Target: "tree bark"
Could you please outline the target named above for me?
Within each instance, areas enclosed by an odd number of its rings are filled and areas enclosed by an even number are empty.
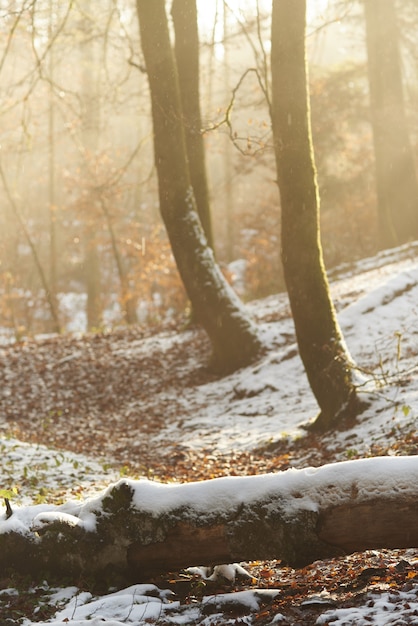
[[[57,168],[55,126],[54,82],[55,64],[55,55],[54,46],[52,45],[49,50],[48,57],[49,82],[48,123],[48,193],[49,215],[49,275],[50,297],[54,304],[54,309],[59,313],[58,290],[58,247],[57,243],[58,227],[57,212],[58,214],[56,187],[56,170]],[[48,15],[48,37],[50,43],[52,41],[56,12],[55,0],[49,0]]]
[[[129,284],[129,278],[128,271],[125,266],[124,260],[120,251],[112,218],[107,205],[106,199],[99,196],[98,201],[105,219],[110,238],[111,246],[115,262],[120,284],[120,303],[124,316],[125,321],[127,325],[133,325],[138,324],[138,318],[136,308],[136,299]]]
[[[317,429],[324,430],[332,428],[344,416],[354,414],[360,410],[353,379],[353,364],[346,348],[331,298],[323,260],[320,238],[319,215],[319,198],[311,134],[305,39],[306,1],[282,0],[273,3],[272,26],[272,114],[273,132],[282,215],[282,262],[296,333],[299,350],[311,387],[321,411],[313,425]]]
[[[91,0],[82,0],[81,7],[83,14],[83,37],[80,43],[82,70],[81,99],[82,106],[81,127],[81,137],[83,148],[83,167],[90,167],[89,159],[93,158],[98,148],[99,136],[100,131],[99,126],[100,103],[96,53],[96,43],[93,33],[94,19],[92,15],[92,5]],[[96,233],[98,229],[96,221],[89,213],[89,203],[85,202],[85,210],[83,235],[84,243],[84,261],[83,265],[87,297],[87,330],[98,330],[103,325],[103,311],[100,256]],[[93,197],[88,199],[93,202]]]
[[[261,348],[261,343],[256,329],[238,298],[226,281],[214,260],[213,252],[207,242],[198,215],[189,171],[176,66],[170,40],[164,0],[137,0],[137,6],[142,47],[150,86],[154,134],[154,155],[158,176],[160,209],[179,271],[192,305],[194,313],[206,331],[211,341],[213,353],[212,366],[220,372],[229,372],[246,365],[255,359]]]
[[[378,209],[381,243],[383,247],[395,246],[418,238],[418,180],[408,132],[404,102],[398,28],[395,8],[393,0],[365,0],[366,35],[370,100],[370,108],[374,142]]]
[[[175,45],[174,49],[178,73],[186,146],[191,180],[199,216],[208,243],[213,250],[214,248],[208,185],[207,181],[205,156],[200,106],[199,71],[199,45],[196,0],[173,0],[172,9],[172,14],[175,33]]]
[[[30,573],[38,578],[76,580],[81,576],[115,583],[130,580],[141,581],[158,572],[176,571],[190,565],[228,563],[245,560],[278,559],[293,567],[303,566],[313,561],[368,549],[418,547],[418,461],[416,457],[387,457],[331,464],[318,468],[310,468],[249,477],[230,477],[180,485],[140,481],[122,480],[107,489],[104,494],[83,504],[71,503],[46,508],[40,505],[7,511],[0,520],[0,565],[3,576],[10,572]]]

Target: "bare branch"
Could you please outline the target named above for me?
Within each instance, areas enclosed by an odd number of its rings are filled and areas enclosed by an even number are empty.
[[[264,142],[253,138],[249,139],[248,137],[243,138],[238,136],[233,128],[231,118],[232,112],[238,92],[247,76],[251,74],[255,74],[260,87],[266,99],[268,98],[263,82],[258,69],[253,67],[254,68],[247,68],[240,78],[232,91],[232,95],[229,103],[226,109],[223,119],[209,127],[202,130],[203,133],[216,130],[225,125],[227,126],[230,139],[239,152],[245,156],[253,155],[265,149],[266,146]],[[249,140],[251,144],[259,144],[260,148],[254,152],[249,148],[248,144]],[[244,139],[247,143],[247,149],[245,150],[241,147],[240,142]]]
[[[0,74],[1,74],[5,62],[16,30],[21,19],[23,13],[26,9],[26,0],[23,5],[21,10],[17,14],[15,20],[9,32],[4,52],[0,62]],[[34,4],[36,0],[32,0],[32,7]],[[28,0],[28,5],[30,1]]]
[[[51,316],[53,320],[56,332],[60,332],[59,319],[58,314],[45,273],[42,266],[37,250],[24,218],[18,206],[13,197],[8,185],[7,180],[0,160],[0,177],[2,181],[6,195],[9,201],[10,205],[22,231],[33,256],[34,261],[45,293],[50,310]]]

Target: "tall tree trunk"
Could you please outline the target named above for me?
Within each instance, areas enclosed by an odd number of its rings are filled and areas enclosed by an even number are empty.
[[[116,234],[111,215],[107,206],[106,199],[99,197],[99,201],[106,223],[110,238],[112,250],[116,265],[116,268],[119,279],[121,291],[121,307],[123,311],[125,321],[127,325],[133,325],[138,323],[138,319],[136,307],[136,299],[130,287],[128,271],[125,266],[124,260],[120,252]]]
[[[322,254],[319,225],[319,198],[311,135],[305,39],[306,0],[281,0],[273,3],[272,26],[272,113],[273,131],[282,216],[282,259],[284,271],[300,354],[313,392],[321,410],[312,427],[319,429],[329,429],[338,422],[341,417],[358,409],[357,395],[353,381],[352,362],[346,349],[330,295]]]
[[[374,141],[377,195],[381,245],[385,247],[394,246],[418,238],[418,183],[415,165],[410,143],[405,113],[397,22],[394,0],[365,0],[364,4],[366,23],[366,34],[371,117]]]
[[[92,33],[94,21],[91,6],[91,0],[82,0],[81,7],[84,16],[83,23],[83,39],[81,43],[82,59],[82,85],[81,89],[82,111],[82,139],[84,150],[84,158],[88,166],[88,160],[97,150],[99,135],[99,108],[97,72],[95,53],[95,41]],[[99,252],[96,239],[97,225],[89,215],[85,215],[84,246],[84,266],[87,296],[87,329],[97,329],[101,327],[102,318],[101,278]]]
[[[51,297],[55,304],[55,309],[58,315],[59,308],[58,301],[58,273],[57,234],[57,217],[56,194],[55,182],[56,174],[55,133],[55,117],[54,94],[54,46],[52,45],[49,51],[49,100],[48,123],[49,161],[49,183],[48,187],[49,213],[50,249],[49,261],[50,263],[50,276],[49,280]],[[52,41],[55,16],[56,9],[55,0],[49,0],[49,16],[48,33],[49,41]]]
[[[230,138],[227,133],[224,137],[222,160],[224,180],[224,210],[226,229],[226,257],[229,263],[234,260],[235,237],[234,211],[233,202],[233,187],[232,183],[233,173],[233,161],[232,146]],[[230,55],[228,18],[226,2],[223,0],[222,4],[223,30],[223,85],[225,94],[231,94],[230,81]]]
[[[214,260],[213,252],[208,245],[199,220],[189,173],[181,111],[181,103],[175,62],[170,40],[164,0],[137,0],[137,6],[142,46],[150,86],[154,134],[154,155],[158,176],[160,209],[179,271],[196,315],[210,337],[213,351],[212,365],[221,372],[232,371],[253,361],[262,346],[257,331],[238,298],[224,278]]]
[[[101,296],[100,273],[100,264],[97,246],[93,233],[92,224],[87,225],[91,229],[87,234],[85,231],[84,266],[84,271],[87,294],[87,330],[96,331],[100,329],[102,324],[102,305]]]
[[[172,14],[175,32],[175,55],[178,74],[185,136],[190,175],[198,212],[208,244],[214,249],[208,185],[207,180],[205,157],[200,106],[199,75],[199,45],[196,0],[173,0],[172,9]]]

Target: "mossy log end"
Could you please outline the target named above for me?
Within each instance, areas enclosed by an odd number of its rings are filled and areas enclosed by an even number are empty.
[[[163,485],[146,481],[123,480],[108,488],[104,495],[83,504],[50,507],[46,513],[38,506],[13,509],[12,517],[0,519],[0,568],[3,573],[29,573],[38,579],[77,581],[82,577],[116,584],[127,581],[143,581],[155,574],[200,564],[216,564],[259,559],[279,559],[295,568],[316,560],[374,548],[397,548],[418,547],[418,517],[417,492],[418,460],[412,457],[362,460],[262,476],[226,478],[184,485]],[[22,520],[28,520],[33,509],[32,521],[24,531]],[[376,460],[379,464],[377,472],[373,464]]]

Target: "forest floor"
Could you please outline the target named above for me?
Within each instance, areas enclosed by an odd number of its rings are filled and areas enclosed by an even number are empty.
[[[258,474],[369,456],[417,454],[418,374],[418,263],[416,246],[408,246],[338,270],[331,275],[333,293],[345,338],[357,365],[360,389],[374,402],[353,424],[323,437],[306,432],[305,425],[318,411],[299,359],[286,295],[282,294],[248,305],[259,325],[267,351],[256,364],[221,379],[206,368],[210,347],[202,330],[164,327],[146,331],[136,328],[89,335],[40,338],[0,347],[0,436],[3,488],[17,488],[16,507],[35,502],[60,502],[70,497],[85,498],[122,475],[164,481],[197,481],[221,476]],[[274,624],[418,624],[418,551],[373,551],[315,563],[295,571],[278,561],[242,563],[248,575],[221,570],[205,576],[203,570],[171,572],[151,581],[159,589],[171,589],[179,608],[161,611],[158,619],[144,611],[140,620],[132,608],[132,594],[126,601],[80,587],[60,591],[51,589],[46,581],[0,580],[0,624],[67,623],[79,626],[100,615],[108,624]]]

